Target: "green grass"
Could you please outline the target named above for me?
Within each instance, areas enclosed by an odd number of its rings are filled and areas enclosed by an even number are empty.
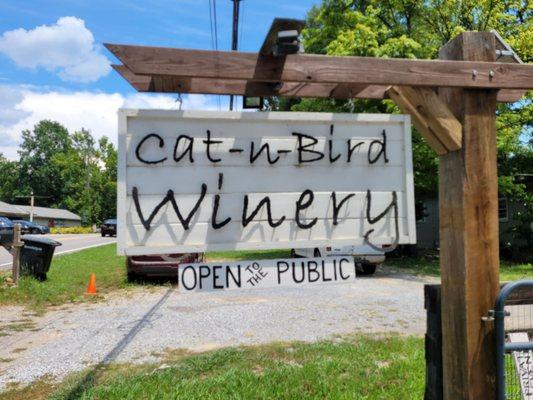
[[[425,368],[423,339],[394,337],[378,339],[362,336],[355,336],[338,342],[326,341],[312,344],[296,343],[275,344],[253,347],[228,348],[212,352],[194,355],[180,353],[168,355],[163,364],[102,366],[69,377],[56,387],[52,384],[41,381],[26,388],[5,393],[4,400],[39,399],[63,400],[68,399],[162,399],[381,399],[418,399],[423,397]]]
[[[99,293],[103,294],[127,285],[124,257],[116,256],[116,244],[111,244],[53,258],[46,282],[41,282],[29,277],[22,277],[16,288],[0,286],[0,305],[23,305],[33,310],[40,312],[47,306],[79,301],[86,299],[85,293],[91,272],[95,273],[97,277],[97,288]]]
[[[386,265],[406,269],[416,274],[435,276],[440,276],[440,267],[438,259],[427,259],[423,257],[419,257],[415,258],[411,257],[401,257],[399,258],[391,258],[386,261]],[[502,282],[522,279],[527,278],[533,279],[533,263],[513,263],[506,261],[501,261],[500,270],[500,279]]]

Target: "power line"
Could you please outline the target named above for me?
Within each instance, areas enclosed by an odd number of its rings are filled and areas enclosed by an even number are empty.
[[[239,35],[238,37],[239,14],[239,10],[240,0],[231,0],[233,3],[233,17],[232,40],[232,50],[235,51],[238,49],[238,41]],[[229,108],[231,112],[233,109],[234,97],[232,94],[230,98]]]
[[[215,50],[219,51],[218,50],[218,26],[217,13],[216,0],[213,0],[213,7],[214,21],[215,41]],[[218,96],[217,97],[217,108],[219,112],[221,109],[221,99],[220,95]]]
[[[240,20],[239,24],[241,28],[240,31],[239,37],[239,41],[241,44],[243,39],[244,23],[245,5],[243,2],[240,14]]]
[[[215,40],[215,50],[218,50],[218,32],[217,13],[216,0],[213,0],[213,8],[214,22]]]
[[[210,25],[211,41],[212,49],[214,49],[215,48],[214,37],[213,21],[212,10],[212,4],[211,0],[209,0],[209,11]]]
[[[209,10],[210,24],[211,40],[212,50],[218,50],[218,32],[216,6],[216,0],[209,0]],[[220,112],[221,106],[220,95],[216,95],[217,108]]]

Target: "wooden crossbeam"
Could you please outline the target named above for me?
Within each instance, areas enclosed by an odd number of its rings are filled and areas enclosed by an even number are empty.
[[[441,100],[433,89],[427,88],[417,88],[393,86],[387,92],[389,96],[399,107],[403,113],[410,114],[414,125],[438,155],[443,155],[450,151],[455,151],[461,149],[462,131],[462,125],[449,109],[445,103]]]
[[[221,79],[236,79],[269,82],[297,82],[320,83],[415,86],[508,89],[533,89],[533,65],[515,64],[491,62],[440,60],[391,59],[367,57],[337,57],[318,55],[287,55],[281,64],[278,57],[260,56],[256,53],[210,51],[110,44],[106,44],[107,48],[131,70],[136,74],[147,75],[165,75],[187,77]]]
[[[294,97],[326,97],[338,99],[349,99],[353,98],[370,99],[382,99],[386,97],[385,92],[388,88],[383,86],[353,85],[323,84],[298,83],[292,82],[281,84],[269,82],[262,82],[228,79],[190,78],[167,76],[158,76],[136,75],[123,65],[113,65],[114,69],[136,89],[141,92],[180,93],[214,94],[221,95],[271,96]]]
[[[390,86],[374,85],[358,85],[323,83],[287,82],[282,84],[269,82],[260,82],[230,79],[193,78],[161,75],[152,76],[135,74],[124,65],[113,65],[114,69],[136,89],[141,92],[214,94],[219,95],[235,95],[256,96],[307,97],[345,99],[381,99],[388,98],[387,91]],[[517,101],[523,94],[523,90],[499,90],[498,101],[511,102]]]

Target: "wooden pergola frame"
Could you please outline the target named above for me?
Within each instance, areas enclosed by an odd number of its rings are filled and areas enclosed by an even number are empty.
[[[381,99],[391,98],[404,113],[410,114],[415,126],[439,156],[440,260],[442,275],[442,318],[444,385],[444,398],[449,400],[466,399],[495,399],[496,390],[494,326],[483,318],[493,306],[499,290],[499,245],[498,194],[496,150],[496,102],[517,102],[527,89],[533,89],[533,65],[496,62],[497,43],[495,34],[488,32],[464,32],[441,48],[438,60],[391,59],[363,57],[339,57],[297,54],[284,56],[274,56],[271,51],[278,30],[301,29],[302,21],[276,19],[259,53],[210,51],[110,44],[105,45],[123,64],[113,67],[140,92],[227,94],[251,96],[278,96]]]

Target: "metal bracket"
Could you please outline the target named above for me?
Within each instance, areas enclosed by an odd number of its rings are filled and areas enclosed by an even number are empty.
[[[287,30],[283,31],[279,31],[277,34],[277,40],[275,44],[272,49],[272,54],[275,56],[285,56],[291,54],[303,53],[303,45],[300,41],[299,36],[299,32],[296,30]]]
[[[489,309],[487,316],[482,317],[481,320],[484,322],[490,322],[494,321],[496,317],[507,317],[511,315],[509,311],[496,311],[492,309],[490,311]]]

